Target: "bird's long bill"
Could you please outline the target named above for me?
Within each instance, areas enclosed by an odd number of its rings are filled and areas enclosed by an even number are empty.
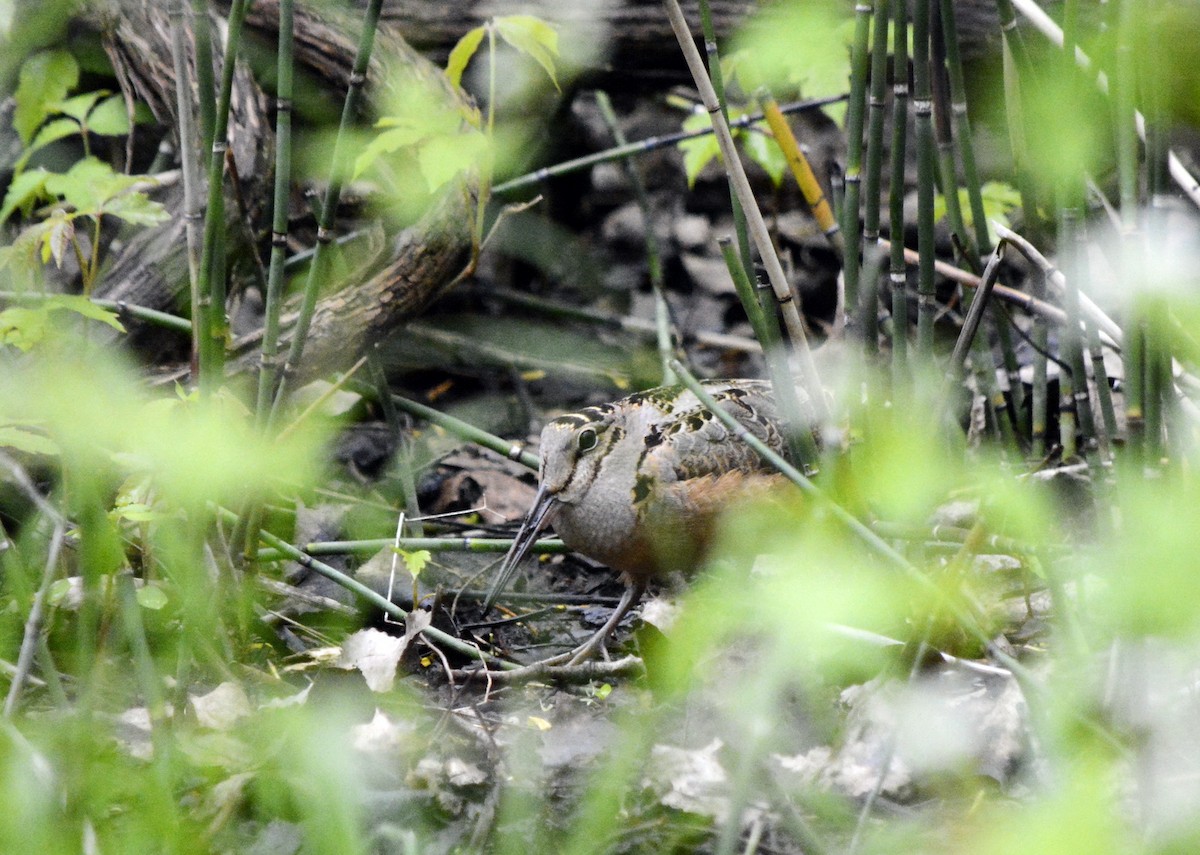
[[[533,505],[516,536],[498,572],[483,605],[483,610],[485,615],[489,612],[495,600],[507,585],[516,569],[536,541],[543,527],[548,523],[550,515],[557,505],[557,499],[547,491],[546,485],[541,485],[536,493]]]

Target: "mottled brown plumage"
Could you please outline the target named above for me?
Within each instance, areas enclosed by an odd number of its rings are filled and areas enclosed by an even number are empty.
[[[486,605],[490,605],[544,527],[552,522],[556,532],[569,547],[620,571],[629,588],[606,627],[573,655],[573,662],[591,654],[639,597],[647,582],[660,572],[691,569],[707,545],[716,516],[732,502],[763,489],[778,479],[753,449],[736,437],[684,386],[653,389],[557,418],[542,430],[540,486],[532,508],[500,570]],[[779,453],[785,453],[779,418],[766,381],[737,379],[705,381],[705,389],[742,427]]]

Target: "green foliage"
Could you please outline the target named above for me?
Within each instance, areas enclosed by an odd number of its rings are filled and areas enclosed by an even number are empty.
[[[59,447],[69,470],[79,467],[85,472],[96,465],[106,472],[116,467],[129,475],[151,476],[159,499],[171,506],[196,509],[210,502],[233,504],[266,490],[271,483],[284,480],[305,483],[315,475],[314,460],[320,437],[316,427],[295,430],[286,444],[267,440],[254,429],[252,418],[244,406],[229,394],[194,400],[148,396],[124,366],[98,354],[80,354],[58,336],[50,336],[40,359],[5,372],[0,381],[0,423],[35,426]],[[54,390],[53,394],[29,395],[28,389]]]
[[[980,192],[987,221],[989,240],[995,245],[997,238],[993,224],[998,223],[1006,228],[1012,226],[1008,214],[1020,208],[1021,200],[1019,191],[1007,183],[994,181],[988,181],[981,186]],[[972,228],[974,224],[973,213],[969,198],[969,192],[964,188],[960,188],[958,192],[960,209],[967,227]],[[934,207],[934,218],[939,221],[946,217],[947,207],[944,196],[939,193],[935,196]]]
[[[807,99],[842,93],[849,89],[849,44],[853,31],[852,7],[835,0],[810,0],[800,3],[778,0],[762,7],[741,27],[731,46],[740,56],[736,68],[743,87],[747,92],[765,86],[782,99],[784,92],[795,92]],[[845,106],[840,104],[824,108],[835,120],[840,121]]]
[[[34,141],[34,134],[47,118],[55,112],[51,105],[58,103],[77,85],[79,78],[79,67],[73,56],[63,49],[34,54],[22,65],[17,89],[14,95],[16,106],[13,123],[14,127],[23,143],[28,146]]]
[[[401,557],[409,574],[415,579],[419,578],[421,574],[432,558],[432,554],[427,550],[408,550],[400,549],[396,551]]]
[[[493,31],[521,54],[528,56],[540,65],[557,89],[560,89],[556,75],[556,59],[559,55],[558,34],[554,27],[536,16],[522,15],[496,16],[486,24],[472,29],[462,36],[449,55],[445,72],[451,83],[456,86],[460,86],[463,73],[478,49],[485,35]]]
[[[447,103],[444,91],[426,82],[410,82],[390,103],[376,125],[380,132],[365,141],[353,162],[352,179],[368,178],[379,183],[384,195],[413,210],[419,210],[425,200],[468,171],[489,175],[497,163],[503,164],[522,143],[507,130],[496,130],[493,112],[496,106],[489,103],[486,123],[474,108],[457,108]],[[550,25],[531,15],[500,16],[466,33],[450,53],[445,74],[452,85],[460,85],[463,73],[487,35],[497,35],[519,53],[534,59],[557,88],[556,61],[558,54],[558,34]]]
[[[127,134],[130,129],[126,106],[122,97],[101,89],[69,97],[65,97],[78,84],[80,69],[74,57],[65,51],[57,50],[33,55],[23,64],[15,99],[14,127],[26,149],[13,167],[18,177],[33,155],[50,144],[74,136],[80,136],[86,152],[90,145],[90,135],[119,136]]]
[[[787,168],[786,160],[778,146],[774,142],[765,121],[759,121],[747,127],[732,129],[734,139],[751,159],[762,167],[777,187],[780,183]],[[684,155],[684,165],[689,185],[693,186],[699,174],[708,163],[720,157],[719,145],[714,134],[700,136],[680,141],[677,145]],[[694,113],[684,120],[682,127],[686,132],[705,129],[711,126],[710,117],[705,113]],[[748,115],[750,111],[745,109],[730,110],[730,120],[734,121]]]
[[[366,146],[355,160],[352,178],[357,179],[374,166],[385,173],[404,164],[416,164],[426,194],[435,193],[461,173],[476,168],[487,151],[486,138],[480,131],[466,123],[459,112],[445,103],[444,97],[438,90],[414,87],[394,102],[396,111],[379,119],[376,126],[382,130]]]
[[[151,178],[118,174],[107,164],[91,156],[78,160],[66,173],[52,173],[40,168],[21,174],[11,183],[0,210],[0,223],[20,210],[28,212],[41,201],[51,201],[51,207],[45,218],[27,227],[10,246],[0,249],[0,268],[7,266],[28,277],[36,268],[30,263],[38,257],[43,265],[53,260],[61,269],[68,251],[73,250],[81,271],[85,295],[89,294],[97,276],[100,255],[99,232],[103,217],[114,217],[134,225],[152,226],[169,218],[163,206],[136,188]],[[92,231],[86,257],[84,244],[77,233],[76,224],[82,218],[91,219]],[[91,309],[65,304],[69,308],[109,323],[104,316]]]
[[[88,319],[99,321],[122,333],[126,330],[113,312],[96,305],[86,298],[78,295],[51,295],[32,307],[13,306],[0,311],[0,343],[13,346],[22,351],[28,351],[41,342],[50,334],[61,327],[54,320],[55,315],[66,310]]]

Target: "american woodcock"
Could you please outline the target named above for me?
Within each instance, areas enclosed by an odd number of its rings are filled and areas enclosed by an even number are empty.
[[[500,569],[484,606],[487,611],[545,526],[551,524],[567,546],[620,572],[628,588],[613,615],[593,638],[564,658],[577,662],[594,653],[640,597],[647,582],[658,573],[692,567],[708,543],[717,514],[737,498],[762,489],[777,479],[755,451],[735,436],[684,386],[666,386],[640,392],[622,399],[558,417],[546,425],[541,434],[540,484],[534,503]],[[736,379],[706,381],[703,385],[725,411],[776,452],[786,453],[779,418],[767,381]]]

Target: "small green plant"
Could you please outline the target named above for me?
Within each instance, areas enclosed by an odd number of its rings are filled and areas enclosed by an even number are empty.
[[[68,93],[78,84],[80,73],[79,64],[70,53],[60,50],[37,53],[23,63],[17,89],[14,95],[15,109],[13,123],[25,149],[13,167],[16,174],[23,172],[32,156],[56,141],[78,136],[86,154],[91,154],[93,135],[118,137],[129,133],[130,125],[127,107],[121,96],[102,89],[67,97]],[[135,118],[144,119],[148,113],[140,103],[135,109]]]
[[[984,182],[980,189],[984,212],[986,216],[989,239],[994,243],[998,240],[992,223],[1007,227],[1011,225],[1009,214],[1020,207],[1021,201],[1019,190],[1006,183],[994,181]],[[958,191],[959,202],[965,223],[969,228],[974,226],[972,210],[969,201],[969,191],[961,187]],[[939,193],[935,198],[934,207],[934,218],[939,221],[947,215],[946,199]]]
[[[381,130],[355,159],[353,177],[358,178],[373,166],[382,166],[380,158],[397,154],[396,161],[415,161],[429,193],[434,193],[464,171],[486,165],[494,140],[494,76],[486,121],[475,108],[455,109],[445,103],[445,99],[430,89],[411,87],[394,104],[393,111],[379,119],[376,126]],[[544,70],[553,84],[558,87],[555,59],[558,55],[558,36],[553,27],[533,15],[499,16],[465,34],[451,52],[444,75],[456,88],[486,35],[489,40],[489,52],[495,54],[494,36],[498,35],[521,54],[532,57]]]
[[[733,136],[749,158],[763,168],[775,186],[779,187],[788,164],[780,149],[773,141],[765,121],[758,121],[747,127],[733,128]],[[707,164],[720,156],[719,145],[714,134],[707,134],[680,141],[677,145],[684,156],[684,165],[689,187],[693,186],[700,173]],[[682,124],[683,131],[695,131],[711,127],[711,120],[705,112],[700,111],[691,113]],[[739,107],[730,109],[731,124],[754,112],[748,107]]]
[[[146,177],[118,174],[107,164],[92,156],[86,156],[64,173],[56,173],[41,169],[27,171],[13,179],[0,210],[0,222],[4,222],[17,211],[32,213],[37,205],[48,201],[49,205],[40,221],[24,230],[0,258],[0,264],[12,264],[15,270],[30,272],[29,262],[35,258],[45,265],[52,260],[61,268],[68,252],[72,252],[79,266],[84,296],[90,295],[98,275],[101,256],[101,229],[105,216],[113,217],[135,225],[148,226],[165,221],[169,217],[162,205],[152,200],[140,189],[153,180]],[[82,237],[77,226],[82,220],[89,226]]]

